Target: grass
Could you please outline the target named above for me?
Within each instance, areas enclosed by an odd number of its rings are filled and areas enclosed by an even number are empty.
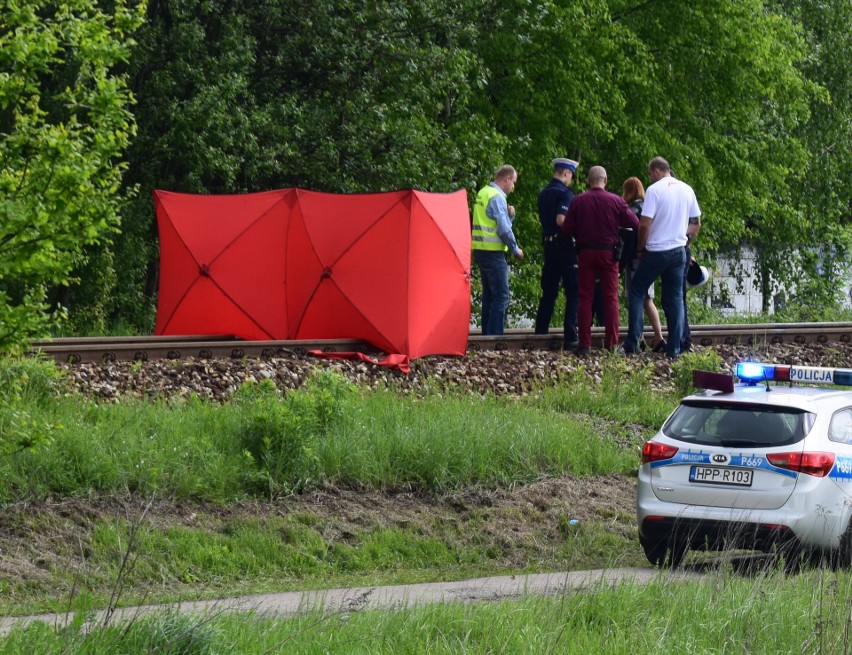
[[[80,622],[58,633],[42,623],[16,630],[0,643],[0,653],[37,655],[56,652],[95,653],[102,655],[158,652],[173,653],[367,653],[371,655],[417,653],[533,653],[594,652],[615,655],[722,653],[774,654],[779,653],[849,653],[849,607],[852,602],[852,581],[849,574],[817,570],[791,577],[775,570],[748,576],[724,567],[699,582],[677,582],[663,575],[649,584],[600,585],[588,591],[569,591],[558,597],[527,597],[516,600],[471,604],[455,603],[382,611],[348,608],[332,614],[309,613],[293,619],[276,619],[250,614],[217,614],[202,616],[182,616],[168,610],[121,625],[89,630]]]
[[[647,421],[647,429],[666,415],[666,398],[649,403],[640,383],[618,386],[615,400],[598,401],[603,394],[569,386],[566,391],[546,390],[530,401],[446,396],[402,397],[390,391],[367,392],[354,388],[338,376],[326,372],[318,374],[305,388],[282,397],[271,384],[248,384],[234,402],[220,406],[196,398],[178,403],[132,401],[102,404],[68,396],[45,402],[42,389],[23,393],[13,406],[24,411],[32,425],[46,426],[47,435],[37,447],[0,459],[0,502],[109,494],[137,494],[228,503],[242,498],[275,497],[329,483],[375,489],[422,489],[436,494],[468,486],[501,487],[564,474],[583,476],[630,472],[635,468],[635,454],[614,438],[639,421]],[[577,406],[610,422],[613,435],[600,434],[596,422],[574,412]]]
[[[191,596],[203,597],[274,589],[460,578],[526,567],[583,567],[607,559],[639,559],[633,535],[615,535],[591,523],[578,527],[559,526],[562,542],[572,546],[544,551],[537,543],[552,543],[552,535],[530,535],[532,545],[494,542],[487,525],[515,518],[497,511],[436,516],[433,522],[361,527],[332,525],[327,517],[305,513],[297,520],[273,516],[254,521],[217,515],[215,508],[273,500],[327,486],[385,493],[412,492],[433,497],[468,489],[502,489],[569,474],[576,477],[634,473],[642,437],[635,420],[644,411],[652,422],[665,415],[664,400],[648,411],[646,395],[639,384],[621,385],[615,406],[577,385],[542,392],[526,399],[442,395],[402,396],[388,389],[372,392],[358,389],[336,374],[321,371],[300,390],[283,395],[269,383],[244,385],[232,402],[222,405],[192,398],[173,403],[134,401],[100,403],[67,393],[52,362],[17,360],[0,363],[0,377],[9,380],[0,396],[0,418],[25,435],[27,426],[39,426],[39,440],[0,459],[0,503],[22,503],[75,498],[129,498],[137,507],[147,499],[214,504],[197,526],[135,525],[128,516],[89,516],[81,543],[65,543],[60,536],[67,530],[57,518],[24,513],[7,525],[17,534],[57,534],[50,547],[63,562],[36,576],[0,578],[0,607],[10,613],[108,604],[114,579],[123,580],[123,603]],[[604,376],[610,385],[627,372],[614,369]],[[543,531],[552,528],[535,517],[526,522]],[[19,433],[7,429],[0,434],[4,440]],[[343,540],[328,537],[341,531],[350,533]],[[132,567],[124,559],[132,549]]]
[[[18,361],[0,367],[0,432],[7,455],[0,460],[0,498],[4,502],[110,495],[203,501],[224,506],[237,501],[255,503],[328,484],[377,491],[411,489],[437,497],[457,489],[506,487],[569,473],[578,477],[635,471],[637,445],[663,421],[676,399],[649,393],[649,371],[628,371],[622,359],[611,358],[596,384],[566,380],[524,398],[402,397],[388,390],[366,393],[334,375],[321,374],[302,389],[282,397],[271,385],[247,385],[232,403],[220,406],[193,399],[175,404],[134,402],[102,404],[62,395],[60,380],[48,363]],[[283,621],[252,615],[181,616],[167,610],[125,625],[89,626],[82,620],[59,632],[43,624],[17,629],[0,641],[0,653],[296,653],[489,653],[498,652],[705,653],[850,652],[848,608],[852,605],[851,574],[813,569],[791,576],[779,569],[747,576],[725,566],[700,582],[678,583],[663,575],[653,584],[604,587],[560,597],[402,609],[387,612],[351,610],[330,615],[310,614]],[[512,512],[538,510],[476,508],[463,518],[435,515],[433,522],[356,527],[343,538],[327,538],[341,526],[308,511],[285,516],[199,515],[196,525],[157,525],[115,517],[77,518],[91,523],[88,541],[63,547],[80,549],[93,565],[83,577],[71,567],[48,571],[36,582],[19,583],[7,576],[0,584],[2,611],[17,614],[28,609],[76,610],[113,605],[112,590],[124,590],[123,602],[197,598],[263,591],[449,579],[519,570],[506,554],[515,545],[528,571],[641,564],[636,538],[609,528],[626,518],[604,514],[573,524],[566,515],[557,519],[558,546],[536,551],[535,533],[522,544],[495,543],[488,526],[513,520]],[[37,526],[38,516],[21,513],[5,530],[62,533],[63,525]],[[684,370],[694,362],[682,357]]]
[[[462,513],[445,506],[434,507],[426,517],[418,517],[416,512],[385,523],[355,515],[351,520],[303,511],[280,515],[257,508],[256,513],[206,514],[200,509],[190,524],[164,524],[106,515],[88,519],[79,539],[58,539],[50,544],[58,557],[42,575],[0,580],[0,612],[13,614],[66,611],[108,606],[115,580],[122,580],[122,605],[300,589],[411,583],[533,571],[597,568],[606,564],[635,566],[645,563],[635,538],[632,518],[607,509],[573,524],[569,515],[546,516],[533,506],[475,507]],[[38,515],[19,514],[14,522],[7,519],[7,531],[37,535],[68,532],[63,519],[45,526]]]
[[[539,407],[487,398],[475,403],[463,398],[429,398],[414,402],[404,402],[383,393],[365,399],[355,423],[340,440],[323,444],[321,455],[330,479],[345,484],[363,483],[373,487],[390,488],[415,487],[438,491],[473,485],[492,487],[528,482],[546,475],[572,474],[582,476],[628,471],[635,467],[635,459],[612,441],[595,434],[593,426],[557,410],[543,411]]]

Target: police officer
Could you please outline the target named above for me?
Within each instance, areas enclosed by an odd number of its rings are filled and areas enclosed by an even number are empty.
[[[579,302],[577,253],[572,239],[562,234],[560,228],[574,195],[569,188],[578,167],[578,162],[565,158],[557,158],[552,161],[553,177],[549,184],[542,189],[538,196],[538,210],[542,231],[544,260],[541,275],[541,296],[536,316],[535,329],[536,334],[547,334],[561,283],[566,299],[564,321],[564,349],[574,350],[577,346],[577,315]]]

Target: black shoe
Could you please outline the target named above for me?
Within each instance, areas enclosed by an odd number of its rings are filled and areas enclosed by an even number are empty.
[[[576,351],[578,347],[578,341],[565,341],[563,344],[563,350],[568,351]]]
[[[680,352],[683,353],[689,352],[693,351],[693,346],[691,342],[685,342],[680,345],[682,346],[681,347]]]
[[[667,346],[667,341],[664,339],[662,339],[654,346],[653,351],[655,353],[661,353],[665,351]]]
[[[590,350],[589,348],[583,348],[577,347],[574,351],[576,355],[581,356],[585,356],[589,354]]]

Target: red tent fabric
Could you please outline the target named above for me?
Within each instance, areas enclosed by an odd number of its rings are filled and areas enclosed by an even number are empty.
[[[284,246],[287,223],[295,196],[292,190],[239,195],[197,195],[155,191],[154,195],[160,238],[160,272],[156,334],[232,334],[247,340],[285,339],[287,334],[284,275]]]
[[[306,352],[312,356],[324,359],[333,360],[358,360],[373,365],[387,368],[399,371],[406,374],[410,373],[409,357],[401,354],[395,354],[387,355],[383,358],[377,361],[360,352],[328,352],[317,350],[310,350]]]
[[[466,193],[436,194],[414,191],[345,195],[289,189],[237,196],[205,196],[154,191],[161,242],[160,288],[156,334],[232,334],[245,339],[361,339],[388,353],[400,353],[413,359],[430,354],[463,355],[466,349],[470,314],[470,232]]]

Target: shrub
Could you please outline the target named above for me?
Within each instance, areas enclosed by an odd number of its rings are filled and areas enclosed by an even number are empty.
[[[54,398],[61,391],[64,378],[53,360],[42,357],[0,357],[0,402],[20,401],[33,403],[42,406]]]
[[[55,425],[37,417],[29,411],[28,406],[45,407],[51,399],[55,399],[62,386],[62,376],[54,361],[42,358],[22,357],[2,357],[0,361],[0,455],[8,455],[47,443],[51,440]]]
[[[253,465],[253,482],[271,497],[300,491],[319,482],[322,475],[321,461],[318,452],[322,440],[332,434],[344,421],[350,400],[356,395],[355,387],[342,376],[332,371],[324,370],[313,372],[303,387],[282,398],[271,382],[249,383],[239,392],[237,400],[244,408],[240,438],[247,457]]]

